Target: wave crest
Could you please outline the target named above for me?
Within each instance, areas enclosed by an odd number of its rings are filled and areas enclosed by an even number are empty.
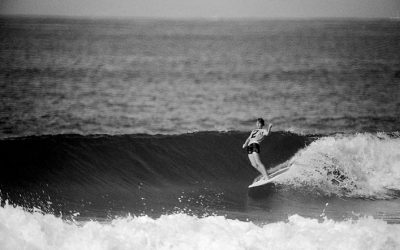
[[[279,182],[297,187],[310,187],[319,192],[325,195],[333,195],[374,199],[381,199],[392,198],[398,194],[400,190],[400,137],[381,133],[376,134],[364,133],[363,134],[347,135],[338,135],[319,138],[304,149],[299,151],[291,160],[292,168]]]

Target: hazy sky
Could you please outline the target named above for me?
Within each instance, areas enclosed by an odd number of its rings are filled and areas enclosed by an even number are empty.
[[[0,0],[0,14],[48,15],[87,16],[133,17],[190,18],[265,18],[328,17],[400,17],[400,0]]]

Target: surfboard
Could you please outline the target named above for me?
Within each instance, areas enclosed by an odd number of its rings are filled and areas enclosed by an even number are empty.
[[[255,178],[255,179],[251,185],[249,185],[249,188],[255,187],[267,184],[272,182],[277,179],[277,177],[281,176],[284,173],[290,169],[290,166],[286,166],[286,167],[280,169],[271,174],[269,174],[270,178],[271,179],[267,179],[261,178],[260,180],[259,176]]]

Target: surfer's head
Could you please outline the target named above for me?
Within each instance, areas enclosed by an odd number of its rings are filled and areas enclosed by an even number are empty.
[[[262,118],[258,118],[257,121],[257,126],[258,128],[262,128],[265,124],[264,120]]]

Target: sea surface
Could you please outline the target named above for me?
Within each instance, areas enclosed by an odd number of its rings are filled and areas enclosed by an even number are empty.
[[[400,249],[400,148],[400,23],[399,19],[253,20],[181,20],[60,18],[40,17],[0,17],[0,249]],[[261,159],[269,170],[283,165],[292,167],[273,184],[248,189],[258,172],[251,167],[243,145],[258,116],[273,124],[272,133],[261,143]]]

